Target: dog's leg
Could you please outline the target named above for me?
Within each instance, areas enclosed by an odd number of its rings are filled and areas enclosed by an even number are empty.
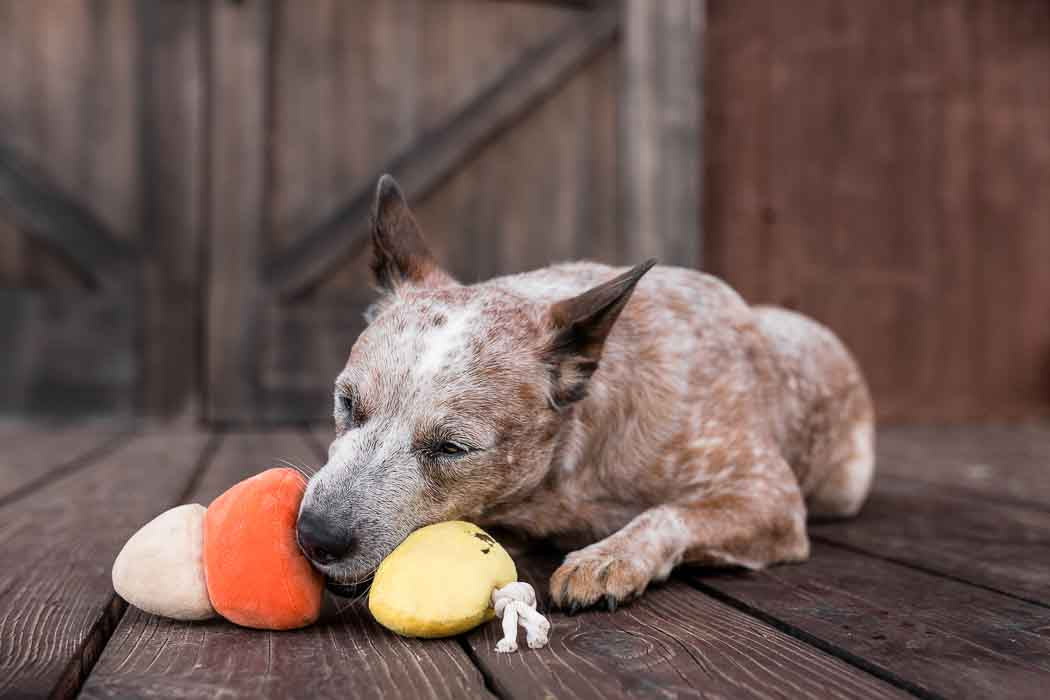
[[[755,570],[776,562],[804,560],[808,555],[809,544],[805,526],[805,507],[797,485],[783,459],[774,457],[779,463],[762,468],[748,470],[748,475],[729,479],[719,487],[644,511],[616,533],[587,547],[569,554],[550,579],[552,601],[571,612],[601,602],[612,611],[620,603],[640,595],[650,582],[666,579],[674,567],[683,562],[722,566],[742,566]]]

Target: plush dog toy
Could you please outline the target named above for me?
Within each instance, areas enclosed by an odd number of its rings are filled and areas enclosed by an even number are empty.
[[[285,631],[314,623],[320,615],[324,580],[299,550],[295,535],[295,523],[306,482],[294,469],[270,469],[235,485],[212,502],[207,509],[197,504],[178,506],[156,517],[131,537],[115,560],[112,573],[114,588],[126,601],[148,612],[180,620],[201,620],[219,615],[241,626]],[[369,607],[377,621],[401,636],[438,637],[459,634],[495,616],[503,617],[504,637],[497,646],[497,651],[515,651],[517,624],[526,629],[528,646],[536,648],[546,645],[550,624],[536,609],[535,591],[526,583],[517,582],[515,565],[504,549],[482,530],[469,523],[454,521],[428,526],[410,535],[379,565],[370,593]]]

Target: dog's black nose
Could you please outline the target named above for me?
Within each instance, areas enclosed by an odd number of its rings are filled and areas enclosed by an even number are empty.
[[[350,554],[354,547],[354,541],[349,532],[339,527],[335,524],[309,511],[305,511],[300,514],[297,523],[297,536],[299,544],[305,555],[317,564],[326,565],[344,558]]]

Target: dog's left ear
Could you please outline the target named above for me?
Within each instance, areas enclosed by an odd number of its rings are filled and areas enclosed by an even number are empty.
[[[439,266],[426,244],[421,231],[398,185],[391,175],[382,175],[378,182],[372,212],[372,227],[373,259],[371,265],[377,285],[384,291],[393,292],[402,286],[450,286],[458,283]]]
[[[634,291],[636,284],[657,262],[653,258],[632,268],[626,272],[577,296],[557,302],[549,308],[547,323],[552,333],[543,351],[551,368],[553,380],[552,400],[556,407],[561,407],[582,399],[586,394],[587,382],[598,366],[606,340],[615,322]]]

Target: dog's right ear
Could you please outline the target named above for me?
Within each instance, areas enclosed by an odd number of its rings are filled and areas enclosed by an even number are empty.
[[[385,174],[378,181],[372,212],[372,228],[373,258],[371,266],[377,284],[383,291],[392,292],[403,286],[426,286],[437,287],[457,284],[453,278],[441,269],[425,244],[421,231],[398,185],[392,176]]]

